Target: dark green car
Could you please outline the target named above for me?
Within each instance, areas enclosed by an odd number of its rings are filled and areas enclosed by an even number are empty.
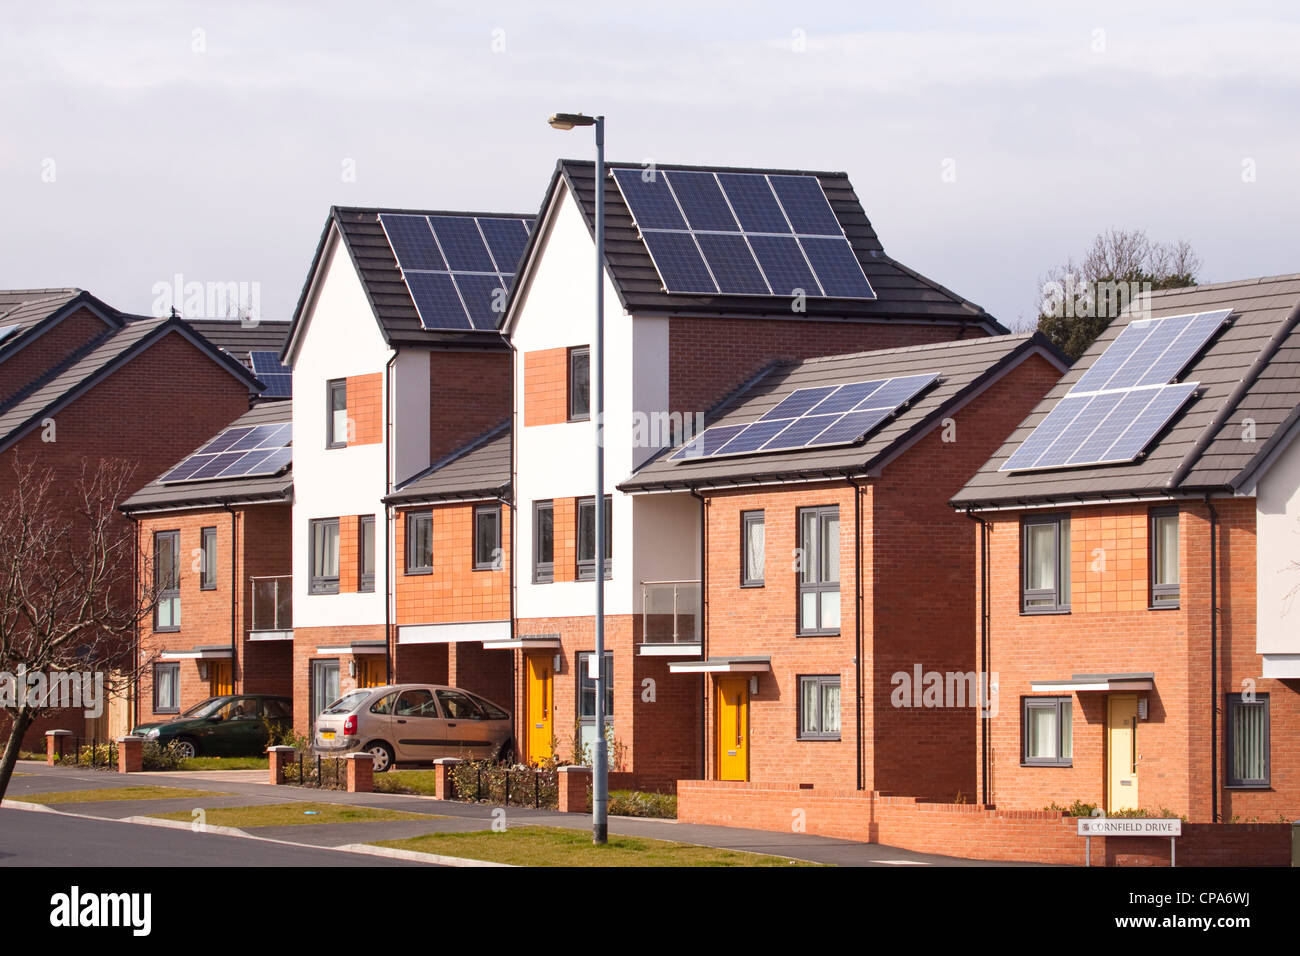
[[[292,726],[291,700],[285,697],[264,695],[229,695],[207,699],[173,719],[138,725],[131,734],[158,741],[162,747],[174,742],[183,756],[259,756],[264,753],[268,740],[268,723]]]

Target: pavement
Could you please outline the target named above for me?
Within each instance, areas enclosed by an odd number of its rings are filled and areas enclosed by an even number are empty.
[[[410,795],[347,792],[266,784],[266,770],[205,771],[122,774],[25,762],[19,767],[27,776],[13,778],[0,810],[0,865],[123,865],[122,848],[130,846],[129,863],[147,865],[323,865],[315,858],[323,853],[331,865],[411,865],[424,860],[452,865],[470,863],[406,853],[399,860],[377,848],[360,849],[357,845],[436,832],[458,832],[488,829],[502,812],[502,808]],[[609,833],[665,840],[843,866],[947,867],[1020,865],[919,853],[909,850],[798,833],[773,832],[630,817],[610,817]],[[427,815],[428,819],[261,827],[238,830],[208,827],[208,832],[197,832],[185,824],[143,823],[142,817],[172,812],[297,802],[344,804]],[[10,809],[27,795],[44,792],[102,789],[150,785],[212,791],[211,797],[62,803],[43,810]],[[589,829],[589,815],[510,807],[503,811],[508,828],[529,825]],[[147,841],[140,839],[140,826],[154,829]]]

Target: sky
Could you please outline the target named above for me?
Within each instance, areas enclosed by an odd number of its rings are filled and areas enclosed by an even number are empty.
[[[1102,229],[1141,228],[1158,241],[1188,240],[1203,261],[1202,283],[1300,271],[1294,224],[1300,220],[1300,8],[1280,3],[1073,3],[889,4],[656,2],[652,4],[372,2],[5,2],[0,61],[0,288],[78,286],[129,312],[154,312],[175,283],[244,283],[266,319],[291,317],[331,204],[535,213],[558,157],[593,157],[591,131],[557,132],[544,122],[556,110],[605,114],[611,160],[845,170],[889,254],[1020,328],[1032,322],[1045,272],[1082,252]]]

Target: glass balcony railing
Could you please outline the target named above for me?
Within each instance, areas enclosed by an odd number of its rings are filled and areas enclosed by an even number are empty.
[[[641,581],[643,614],[641,644],[698,644],[701,640],[701,588],[699,579],[675,581]]]
[[[292,575],[281,575],[279,576],[255,576],[250,578],[252,598],[252,612],[251,631],[286,631],[292,629]]]

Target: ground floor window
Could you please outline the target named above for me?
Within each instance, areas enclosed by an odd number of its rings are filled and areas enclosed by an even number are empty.
[[[812,740],[840,740],[841,684],[839,676],[816,675],[799,677],[799,739]]]
[[[1022,697],[1022,762],[1027,765],[1056,766],[1072,766],[1072,699],[1068,697]]]
[[[1228,787],[1266,787],[1270,785],[1270,745],[1269,694],[1230,694],[1227,701],[1227,741]]]
[[[597,733],[596,720],[596,679],[591,673],[593,652],[578,653],[577,658],[579,689],[578,701],[579,709],[579,746],[588,761],[593,756],[598,742],[602,737],[608,738],[608,729],[613,727],[614,701],[613,678],[613,652],[605,651],[602,672],[605,700],[604,704],[606,733]]]
[[[324,659],[312,661],[312,703],[311,716],[313,727],[316,715],[320,714],[328,705],[339,697],[339,661],[335,659]]]
[[[172,713],[179,712],[180,705],[179,674],[180,666],[178,662],[156,664],[154,672],[154,713]]]

